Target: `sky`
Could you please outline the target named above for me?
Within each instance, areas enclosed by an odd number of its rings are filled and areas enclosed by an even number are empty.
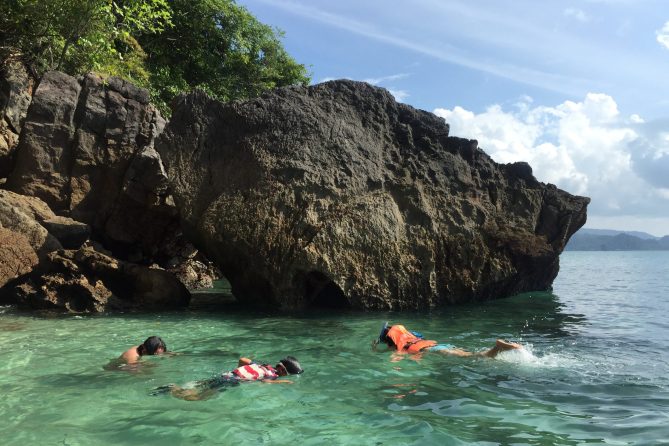
[[[364,81],[389,90],[397,100],[443,117],[450,126],[450,135],[478,140],[479,147],[500,163],[527,161],[539,181],[553,184],[573,194],[591,197],[586,228],[644,231],[656,236],[669,235],[669,0],[237,0],[262,22],[284,31],[284,47],[299,62],[307,65],[314,84],[340,78]]]

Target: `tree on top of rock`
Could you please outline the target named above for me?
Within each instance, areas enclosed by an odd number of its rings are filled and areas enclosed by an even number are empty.
[[[148,76],[143,64],[145,54],[135,39],[139,33],[159,33],[170,25],[171,11],[166,0],[14,0],[0,2],[0,56],[4,59],[15,57],[22,59],[38,77],[48,70],[60,70],[72,75],[82,74],[91,71],[120,76],[141,84],[146,84]]]
[[[151,82],[160,100],[167,103],[179,92],[198,88],[221,100],[245,99],[257,96],[267,89],[295,84],[306,84],[310,81],[304,65],[296,63],[287,53],[280,43],[281,32],[261,23],[244,8],[237,5],[232,0],[170,0],[173,25],[158,35],[144,34],[139,40],[147,55],[147,65],[151,74]]]
[[[4,0],[0,4],[0,60],[21,59],[38,78],[47,70],[60,70],[72,75],[79,75],[90,71],[122,77],[150,90],[154,101],[163,112],[167,111],[167,104],[179,93],[199,88],[220,99],[227,100],[255,97],[266,89],[293,84],[306,84],[309,80],[305,67],[292,59],[281,45],[281,32],[259,22],[248,11],[230,0]]]

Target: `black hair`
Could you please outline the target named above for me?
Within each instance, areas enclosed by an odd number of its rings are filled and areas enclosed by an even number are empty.
[[[151,336],[144,341],[144,343],[139,346],[137,350],[140,356],[145,355],[154,355],[159,348],[162,348],[166,353],[167,349],[166,345],[160,337],[156,336]]]
[[[291,356],[287,356],[279,361],[286,369],[289,374],[300,374],[304,371],[301,366],[299,362],[295,357]]]

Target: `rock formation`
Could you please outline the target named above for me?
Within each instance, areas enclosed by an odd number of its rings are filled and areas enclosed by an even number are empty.
[[[12,231],[0,226],[0,287],[4,286],[7,282],[31,271],[38,262],[38,258],[33,248],[30,244],[28,240],[23,234]]]
[[[6,64],[0,75],[0,178],[9,175],[0,196],[0,287],[5,285],[0,301],[17,303],[23,307],[63,309],[70,311],[93,311],[172,308],[186,305],[190,296],[173,275],[154,264],[159,263],[193,288],[210,285],[217,272],[181,235],[177,213],[170,196],[167,180],[160,156],[153,148],[153,142],[165,123],[149,101],[148,92],[116,78],[101,79],[93,74],[77,79],[55,71],[46,73],[33,93],[31,80],[19,64]],[[98,249],[82,246],[91,239]]]
[[[0,294],[0,303],[18,304],[22,308],[63,310],[74,312],[99,312],[113,310],[133,310],[168,309],[186,306],[190,299],[190,295],[183,284],[172,274],[163,270],[121,261],[91,246],[84,246],[90,235],[89,226],[67,217],[58,216],[39,198],[29,197],[0,189],[0,287],[4,287]]]
[[[139,310],[162,310],[186,307],[190,300],[190,294],[183,284],[173,275],[161,269],[155,269],[118,260],[89,246],[74,250],[60,250],[49,253],[43,261],[28,275],[16,280],[10,289],[5,289],[0,295],[4,302],[17,304],[21,307],[30,309],[63,310],[76,313]]]
[[[62,249],[62,243],[44,227],[43,222],[57,219],[57,217],[42,200],[17,194],[9,191],[0,190],[0,226],[17,234],[21,234],[28,242],[36,254],[42,257],[53,250]],[[71,225],[77,225],[77,222],[71,221]]]
[[[16,154],[15,166],[7,181],[7,188],[23,195],[39,197],[58,215],[66,215],[90,225],[95,235],[116,251],[136,260],[160,255],[160,247],[166,239],[174,238],[178,228],[175,209],[170,201],[167,182],[160,158],[153,148],[153,140],[165,124],[159,113],[150,105],[148,92],[117,78],[102,79],[92,74],[78,80],[59,72],[47,72],[41,80],[26,116]]]
[[[588,198],[574,196],[537,181],[526,163],[499,165],[477,147],[478,142],[449,136],[449,126],[437,116],[396,102],[387,91],[353,81],[336,81],[309,87],[291,87],[270,92],[255,100],[222,104],[198,92],[180,98],[175,105],[172,118],[155,146],[163,158],[185,234],[217,262],[238,300],[285,308],[316,306],[367,308],[428,308],[450,303],[500,298],[524,291],[549,289],[559,269],[559,255],[571,235],[585,223]]]
[[[46,73],[33,93],[33,83],[21,68],[7,65],[0,75],[0,178],[9,175],[0,193],[0,239],[17,241],[0,245],[0,286],[6,282],[4,298],[28,306],[94,311],[182,306],[188,298],[165,271],[145,266],[157,262],[194,287],[208,284],[214,271],[186,239],[212,257],[231,283],[234,295],[241,301],[279,307],[429,308],[449,303],[504,297],[519,292],[549,288],[559,269],[558,257],[569,237],[585,222],[588,199],[574,196],[536,181],[528,164],[497,165],[473,141],[449,136],[449,126],[437,116],[397,103],[386,91],[362,83],[338,81],[307,88],[282,88],[254,100],[222,104],[198,92],[178,99],[173,116],[162,137],[163,120],[149,102],[148,92],[121,80],[90,75],[76,79],[57,72]]]

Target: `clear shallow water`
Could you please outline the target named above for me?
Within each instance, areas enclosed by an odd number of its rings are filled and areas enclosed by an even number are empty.
[[[236,311],[90,317],[35,317],[0,308],[0,436],[3,445],[220,445],[243,444],[369,445],[468,444],[493,445],[669,444],[669,252],[566,252],[561,258],[561,271],[552,293],[533,293],[476,306],[459,307],[436,313],[345,313],[296,316],[282,316]],[[298,357],[306,371],[290,385],[251,383],[232,388],[207,401],[187,402],[166,395],[149,396],[152,387],[204,378],[233,367],[241,354],[273,362],[289,353]],[[384,320],[403,323],[429,337],[469,349],[483,349],[500,336],[525,343],[529,351],[503,354],[497,360],[451,358],[429,353],[418,359],[400,358],[389,352],[372,352],[369,345]],[[110,360],[153,333],[164,337],[170,349],[183,352],[181,356],[148,358],[136,372],[103,369]]]

